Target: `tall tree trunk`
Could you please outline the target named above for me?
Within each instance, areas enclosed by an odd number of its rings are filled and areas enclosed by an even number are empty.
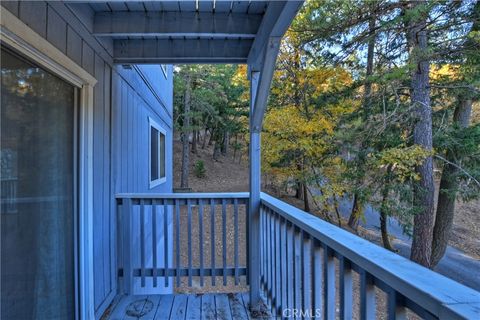
[[[190,76],[187,75],[186,80],[186,86],[184,100],[184,104],[183,125],[181,137],[182,143],[182,159],[181,182],[181,188],[189,188],[189,183],[188,179],[189,177],[189,159],[190,155],[189,144],[190,117],[191,89],[191,81]]]
[[[301,180],[297,180],[296,183],[295,197],[298,199],[303,200],[304,192],[303,188],[304,186],[304,185]],[[297,171],[301,173],[304,170],[303,165],[302,163],[297,163],[296,165]]]
[[[339,204],[338,200],[336,196],[334,196],[334,209],[336,214],[338,226],[341,227],[342,227],[342,222],[341,215],[339,211]]]
[[[233,156],[233,162],[235,162],[236,156],[238,145],[238,133],[236,133],[235,136],[235,144]]]
[[[358,199],[358,194],[354,193],[352,209],[348,222],[348,226],[357,232],[358,228],[360,215],[361,211],[360,202]]]
[[[388,225],[387,227],[388,220],[388,216],[384,210],[380,210],[380,224],[381,234],[383,245],[387,250],[394,251],[389,239],[388,232]]]
[[[457,174],[459,169],[450,163],[446,163],[443,170],[439,190],[435,223],[433,233],[431,263],[432,267],[435,267],[444,255],[447,247],[453,223],[456,196],[458,185]],[[465,128],[469,126],[473,101],[469,98],[467,93],[467,96],[460,96],[454,113],[453,122],[461,128]],[[467,39],[464,45],[467,50],[471,50],[474,56],[473,61],[471,55],[467,55],[466,65],[473,65],[478,64],[478,50],[479,44],[474,41],[473,37]],[[473,9],[471,21],[473,22],[470,33],[480,31],[480,1],[478,1]],[[459,165],[462,160],[455,157],[455,153],[450,150],[446,155],[446,160]],[[477,47],[477,53],[473,49]]]
[[[295,198],[300,199],[302,199],[303,196],[303,192],[302,187],[303,189],[303,185],[299,180],[296,184],[295,194]]]
[[[375,8],[373,6],[371,9],[372,12],[369,21],[369,37],[367,53],[366,79],[365,85],[363,109],[364,107],[364,114],[367,115],[370,107],[371,100],[372,82],[369,78],[373,75],[374,61],[375,42],[376,38],[375,33],[376,21],[376,17],[374,13]],[[376,7],[376,3],[372,1],[371,5]]]
[[[210,130],[210,135],[208,144],[210,147],[213,143],[214,139],[215,130],[216,129],[212,128]]]
[[[213,156],[213,160],[218,161],[219,158],[221,153],[222,147],[223,138],[222,131],[221,131],[217,129],[214,133],[214,138],[213,138],[215,143],[214,145]]]
[[[230,135],[229,131],[227,130],[225,130],[223,137],[222,150],[222,154],[226,156],[228,156],[229,149]]]
[[[197,146],[198,136],[197,131],[193,131],[192,147],[191,150],[192,153],[196,154],[198,153]]]
[[[391,165],[389,165],[385,177],[384,185],[382,191],[382,204],[380,210],[380,224],[381,234],[383,245],[387,250],[394,251],[389,239],[388,234],[388,215],[386,209],[386,202],[388,198],[389,192],[389,187],[388,180],[390,177],[391,169]]]
[[[411,102],[414,107],[415,121],[413,136],[414,143],[429,151],[432,151],[432,113],[430,101],[429,78],[429,65],[426,21],[427,14],[423,6],[427,6],[427,2],[408,2],[408,6],[414,10],[419,9],[420,13],[409,20],[407,37],[409,48],[409,60],[411,68]],[[414,204],[418,210],[414,218],[413,237],[410,259],[426,267],[430,267],[430,263],[432,236],[434,217],[434,193],[433,160],[432,156],[428,156],[422,164],[416,167],[416,171],[420,177],[420,181],[414,185]]]
[[[369,37],[367,55],[366,78],[364,87],[363,106],[363,120],[367,122],[371,101],[372,81],[368,78],[373,75],[374,60],[375,42],[375,33],[376,17],[374,13],[376,3],[372,0],[371,16],[369,20]],[[348,223],[349,226],[356,231],[358,228],[362,203],[359,201],[357,191],[353,195],[353,204]],[[364,146],[363,141],[360,146],[360,150],[359,165],[363,166],[364,159],[363,152]]]
[[[217,142],[215,142],[213,154],[213,160],[218,161],[221,153],[221,144]]]
[[[202,149],[205,149],[207,138],[208,128],[205,128],[204,135],[202,143]]]
[[[309,212],[310,212],[310,206],[308,196],[308,188],[306,184],[307,183],[302,183],[303,194],[304,206],[304,211]]]
[[[459,182],[457,176],[459,170],[458,167],[449,163],[445,163],[440,183],[440,186],[432,242],[431,266],[435,267],[443,256],[446,250],[453,223],[456,195]],[[456,124],[461,128],[465,128],[469,126],[472,106],[472,99],[461,99],[455,109],[453,123]],[[460,165],[460,159],[456,158],[455,153],[449,150],[446,155],[446,160],[455,164]]]

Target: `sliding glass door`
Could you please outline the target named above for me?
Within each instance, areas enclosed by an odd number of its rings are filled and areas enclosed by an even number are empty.
[[[76,306],[75,280],[76,268],[76,176],[76,102],[77,96],[75,87],[14,53],[2,47],[1,56],[1,170],[0,174],[1,184],[1,319],[74,319]]]

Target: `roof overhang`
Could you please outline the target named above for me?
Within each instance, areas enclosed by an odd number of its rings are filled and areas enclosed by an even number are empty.
[[[140,64],[227,63],[248,63],[252,70],[260,70],[265,56],[266,48],[271,38],[281,38],[304,1],[198,1],[151,1],[139,2],[117,1],[110,2],[88,1],[73,1],[75,6],[93,11],[93,34],[100,38],[110,38],[113,42],[113,59],[115,63],[128,64]]]

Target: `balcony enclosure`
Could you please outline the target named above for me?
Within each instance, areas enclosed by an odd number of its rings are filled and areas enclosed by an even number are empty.
[[[475,319],[479,313],[478,292],[421,266],[266,194],[261,193],[258,229],[252,230],[252,219],[247,218],[249,193],[193,193],[153,195],[127,194],[118,195],[119,235],[122,258],[119,264],[119,277],[125,294],[110,315],[110,319],[122,319],[127,315],[144,319],[238,319],[273,318],[374,319],[379,316],[390,319]],[[136,280],[141,286],[166,287],[173,284],[179,292],[189,292],[189,288],[203,294],[145,295],[128,295]],[[253,268],[259,268],[261,302],[252,310],[251,293],[245,292],[245,284],[250,285],[252,281],[249,276]],[[172,244],[166,236],[160,243],[153,241],[169,220],[173,220]],[[173,246],[173,257],[164,256],[165,263],[159,264],[158,253],[168,251],[169,246]],[[237,285],[240,292],[226,293],[222,289],[227,283]],[[258,250],[258,265],[252,265],[252,252]],[[251,246],[252,232],[258,232],[258,242]],[[245,257],[238,254],[242,245],[246,253]],[[135,223],[137,230],[133,227],[135,219],[152,223]],[[136,230],[139,237],[131,237]],[[137,259],[131,258],[139,251]],[[154,252],[150,256],[145,252]]]
[[[304,1],[181,1],[109,2],[76,0],[44,3],[5,2],[2,6],[2,35],[15,49],[34,41],[43,44],[26,53],[38,58],[41,52],[60,57],[60,63],[74,65],[64,70],[68,81],[72,70],[85,76],[88,81],[75,84],[82,93],[81,121],[80,155],[79,244],[71,247],[78,252],[79,270],[74,271],[79,283],[72,295],[79,295],[74,310],[78,319],[247,319],[270,318],[371,319],[480,319],[480,293],[412,262],[318,218],[261,192],[260,139],[264,114],[281,39]],[[114,131],[107,125],[118,114],[102,111],[112,105],[110,89],[119,86],[128,90],[134,81],[123,84],[118,77],[108,77],[112,72],[109,63],[116,68],[132,69],[132,65],[150,64],[221,63],[247,64],[250,84],[249,193],[116,193],[107,188],[94,188],[93,176],[100,176],[109,183],[117,179],[123,168],[113,171],[109,163],[134,150],[115,140],[125,127]],[[105,221],[106,231],[100,228],[96,235],[108,238],[104,245],[112,255],[106,258],[103,250],[94,256],[93,226],[94,189],[98,200],[102,196],[108,200],[94,213],[113,213]],[[93,262],[110,268],[104,275],[111,288],[100,288],[108,297],[106,306],[96,309],[94,274],[102,274]],[[17,192],[13,179],[2,181],[2,198],[13,198]],[[69,40],[64,49],[71,59],[41,39],[43,33],[57,43]],[[17,210],[14,202],[1,203],[9,213]],[[159,181],[166,176],[159,165],[156,175]],[[101,136],[92,137],[94,127],[100,127]],[[111,149],[125,151],[110,157]],[[55,72],[56,60],[47,63]],[[116,143],[107,144],[111,133]],[[139,105],[142,99],[128,99]],[[131,112],[121,118],[130,120]],[[172,132],[165,130],[163,139]],[[12,13],[3,10],[7,5]]]
[[[302,3],[298,1],[162,1],[144,3],[138,11],[124,11],[121,2],[109,3],[95,2],[89,3],[95,12],[93,31],[95,36],[113,38],[114,62],[119,64],[246,63],[251,86],[250,133],[250,193],[186,194],[116,194],[117,208],[118,274],[120,297],[104,317],[112,319],[239,319],[280,317],[341,319],[374,319],[376,313],[382,313],[389,319],[416,318],[436,319],[477,318],[480,308],[479,293],[433,272],[278,200],[260,192],[260,133],[271,80],[281,39]],[[162,287],[172,290],[173,295],[149,294]],[[239,289],[235,292],[226,292],[221,288],[228,284]]]

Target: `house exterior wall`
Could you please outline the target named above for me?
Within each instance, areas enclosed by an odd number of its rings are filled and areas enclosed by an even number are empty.
[[[158,123],[166,132],[166,150],[172,150],[172,100],[173,86],[172,77],[172,66],[167,66],[167,75],[165,76],[160,66],[145,66],[132,66],[131,70],[120,66],[116,66],[113,78],[114,85],[112,95],[114,101],[113,108],[115,166],[113,174],[115,189],[115,193],[163,193],[172,191],[172,166],[167,165],[172,163],[172,152],[167,152],[166,182],[151,189],[149,185],[149,117]],[[138,91],[145,79],[152,85],[151,90]]]
[[[114,194],[118,192],[172,192],[172,118],[173,82],[172,67],[168,66],[166,78],[159,66],[135,66],[129,70],[113,64],[113,45],[111,40],[103,40],[92,36],[93,22],[93,11],[89,7],[55,1],[1,1],[2,10],[6,9],[35,31],[41,38],[45,39],[97,79],[97,83],[94,89],[93,106],[94,112],[93,171],[94,181],[93,185],[94,265],[94,297],[96,318],[100,316],[117,293],[116,215]],[[167,130],[166,149],[167,158],[166,167],[167,181],[153,189],[149,189],[148,172],[148,117],[152,117]]]
[[[124,193],[172,193],[173,133],[173,122],[172,118],[173,110],[173,68],[169,65],[165,76],[160,66],[144,66],[133,66],[129,69],[122,66],[116,66],[113,75],[112,97],[113,101],[112,115],[113,131],[113,160],[114,166],[112,175],[115,194]],[[166,133],[166,165],[165,169],[166,181],[150,189],[150,162],[149,154],[150,142],[149,138],[150,130],[149,118],[162,127]],[[132,224],[132,241],[134,256],[130,258],[136,267],[140,266],[140,215],[138,209],[133,215]],[[133,294],[152,294],[173,293],[172,284],[168,287],[159,286],[154,288],[151,279],[147,279],[145,287],[140,287],[140,280],[136,279],[133,288]],[[165,213],[163,206],[157,209],[157,221],[163,221],[163,214],[168,214],[169,243],[173,243],[172,213],[170,208]],[[145,214],[145,235],[147,239],[152,237],[152,219],[151,212],[147,210]],[[162,266],[164,254],[164,245],[159,245],[157,255],[158,266]],[[119,249],[117,259],[117,265],[123,268],[124,250]],[[159,231],[157,243],[164,244],[164,236],[163,227],[156,227]],[[150,86],[150,90],[139,91],[145,80]],[[150,246],[146,246],[146,257],[151,258],[152,254]],[[119,234],[118,243],[121,249],[123,238]],[[172,254],[172,247],[169,251],[169,261],[173,261]],[[151,267],[152,260],[148,260],[146,265]],[[159,283],[164,283],[160,279]]]

